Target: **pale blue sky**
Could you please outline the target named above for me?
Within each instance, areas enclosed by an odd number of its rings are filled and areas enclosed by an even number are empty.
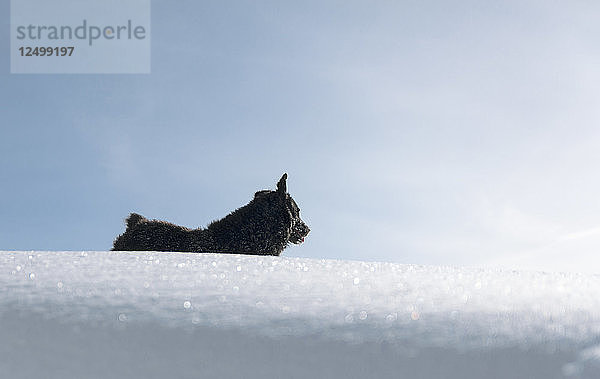
[[[409,263],[515,267],[600,272],[600,183],[598,169],[600,158],[600,2],[503,1],[494,3],[475,1],[326,1],[292,2],[152,1],[152,75],[9,75],[9,1],[1,1],[0,50],[5,51],[0,62],[0,183],[0,249],[107,250],[124,227],[122,219],[131,211],[189,226],[203,226],[249,201],[256,190],[272,188],[283,172],[289,172],[288,186],[312,231],[305,244],[285,250],[286,256],[392,261]]]

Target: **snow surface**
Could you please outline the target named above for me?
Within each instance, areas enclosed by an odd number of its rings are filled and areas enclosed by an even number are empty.
[[[531,272],[275,257],[205,254],[138,252],[0,252],[0,377],[13,378],[304,378],[311,377],[336,378],[600,378],[600,276],[575,274]]]

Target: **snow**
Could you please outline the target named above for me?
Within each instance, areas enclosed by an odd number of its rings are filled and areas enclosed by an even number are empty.
[[[143,252],[0,252],[0,377],[21,378],[166,378],[214,378],[233,377],[256,378],[297,378],[316,377],[339,378],[587,378],[600,377],[600,276],[590,275],[293,258],[232,255]]]

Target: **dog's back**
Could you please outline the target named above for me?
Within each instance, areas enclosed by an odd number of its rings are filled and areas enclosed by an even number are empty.
[[[191,243],[193,239],[201,239],[199,235],[206,231],[198,229],[193,230],[166,222],[157,220],[149,220],[139,214],[133,213],[126,220],[127,227],[126,231],[115,240],[113,250],[126,251],[193,251],[191,248]]]

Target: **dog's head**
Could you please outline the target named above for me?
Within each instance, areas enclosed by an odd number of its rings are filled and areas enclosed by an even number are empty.
[[[285,228],[289,233],[289,242],[296,244],[302,243],[310,231],[310,228],[304,223],[300,217],[300,210],[298,206],[287,190],[286,179],[287,181],[287,174],[283,174],[283,175],[277,184],[277,191],[272,191],[266,190],[260,191],[255,194],[255,200],[267,202],[272,206],[279,209],[283,214],[282,220],[285,224]]]

